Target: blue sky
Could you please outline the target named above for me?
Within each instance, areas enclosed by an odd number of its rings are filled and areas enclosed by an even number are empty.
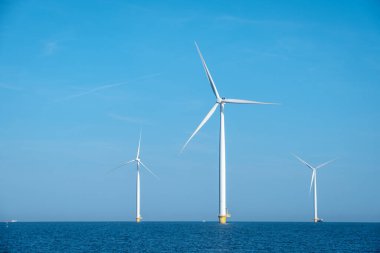
[[[143,128],[142,159],[161,179],[157,179],[142,171],[142,216],[147,220],[216,220],[218,213],[218,114],[214,115],[189,145],[183,155],[178,155],[181,147],[215,102],[194,45],[196,39],[205,58],[221,96],[282,103],[278,106],[227,105],[225,110],[227,154],[227,206],[234,221],[310,221],[312,217],[312,197],[309,193],[310,171],[289,154],[295,153],[315,165],[336,157],[337,161],[318,171],[319,216],[327,221],[380,221],[380,172],[378,166],[380,162],[380,5],[378,1],[206,1],[98,1],[91,2],[63,1],[1,1],[0,9],[0,220],[18,219],[28,221],[135,220],[135,168],[130,166],[111,173],[106,172],[123,161],[135,158],[139,129]]]

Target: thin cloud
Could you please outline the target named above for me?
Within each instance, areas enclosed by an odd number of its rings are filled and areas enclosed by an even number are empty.
[[[109,84],[101,86],[85,91],[84,92],[71,95],[56,100],[56,102],[58,102],[72,99],[78,97],[79,97],[90,94],[95,93],[95,92],[107,89],[114,87],[116,87],[127,83],[129,82],[121,82],[117,83]]]
[[[157,76],[161,74],[151,74],[153,75],[148,75],[133,79],[133,80],[121,82],[113,83],[100,86],[94,88],[83,92],[71,95],[61,98],[55,100],[55,102],[59,102],[68,100],[86,95],[87,95],[98,92],[99,91],[108,89],[116,87],[130,83],[142,80],[147,79]]]
[[[2,83],[0,83],[0,87],[1,89],[5,89],[15,91],[21,91],[25,89],[16,86]]]
[[[293,27],[293,28],[302,26],[298,23],[292,22],[293,21],[277,20],[258,20],[245,18],[229,15],[224,15],[216,18],[219,21],[227,21],[232,22],[249,25],[268,26],[282,26]]]
[[[108,116],[114,119],[123,121],[135,124],[143,125],[150,124],[150,122],[146,120],[141,118],[137,118],[133,117],[125,116],[113,113],[109,113]]]
[[[47,41],[49,42],[45,42],[43,48],[43,53],[46,55],[51,55],[55,53],[58,48],[58,42],[56,41]]]

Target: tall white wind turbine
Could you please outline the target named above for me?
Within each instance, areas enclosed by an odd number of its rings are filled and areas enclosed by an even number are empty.
[[[152,171],[141,161],[140,156],[141,132],[140,131],[140,136],[137,151],[136,158],[132,160],[124,162],[122,164],[115,168],[113,169],[116,169],[126,165],[130,163],[132,163],[136,162],[137,168],[136,187],[136,222],[139,223],[142,219],[140,211],[140,165],[144,168],[155,177],[158,179],[158,176]]]
[[[212,77],[204,59],[198,46],[196,42],[194,42],[201,60],[212,90],[216,98],[216,102],[206,116],[201,122],[194,132],[187,141],[183,147],[181,153],[190,141],[197,133],[210,118],[213,114],[219,105],[220,113],[220,123],[219,156],[219,216],[218,216],[220,224],[225,224],[229,215],[227,211],[226,204],[226,175],[225,152],[225,138],[224,115],[224,105],[227,104],[276,104],[274,103],[259,102],[255,101],[238,99],[231,99],[220,97]]]
[[[317,198],[317,169],[318,169],[325,166],[330,163],[336,160],[336,159],[331,160],[327,162],[321,164],[315,167],[312,166],[308,163],[296,155],[294,155],[296,159],[297,159],[302,163],[308,167],[312,170],[312,173],[310,187],[310,193],[312,188],[314,189],[314,217],[313,221],[316,222],[322,222],[323,220],[318,217]]]

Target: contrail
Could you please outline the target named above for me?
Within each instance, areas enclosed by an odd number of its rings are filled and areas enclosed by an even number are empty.
[[[104,85],[102,86],[96,87],[87,91],[84,91],[84,92],[71,95],[61,98],[55,100],[55,102],[59,102],[69,100],[78,97],[90,94],[103,90],[119,86],[138,81],[151,78],[160,75],[160,73],[158,73],[154,74],[148,75],[133,79],[129,81],[120,82],[109,84]]]

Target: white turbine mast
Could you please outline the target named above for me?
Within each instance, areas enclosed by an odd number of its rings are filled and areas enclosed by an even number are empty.
[[[317,222],[321,222],[323,221],[322,219],[318,217],[317,197],[317,169],[318,169],[325,166],[330,163],[336,160],[336,159],[331,160],[321,164],[315,167],[310,165],[310,164],[305,161],[298,156],[294,154],[292,155],[302,163],[308,167],[312,170],[312,177],[311,175],[310,191],[309,189],[310,193],[313,188],[314,190],[314,216],[313,221],[317,223]]]
[[[142,219],[142,217],[140,211],[140,165],[155,177],[159,180],[159,177],[141,161],[140,156],[141,135],[141,130],[140,133],[140,137],[139,139],[137,151],[136,158],[132,160],[121,163],[120,165],[114,168],[115,169],[119,168],[126,165],[130,163],[136,162],[137,169],[136,184],[136,222],[139,223]]]
[[[225,139],[224,116],[224,104],[259,104],[263,105],[270,104],[276,104],[274,103],[260,102],[248,100],[236,99],[231,99],[220,97],[215,84],[208,68],[200,50],[196,42],[195,41],[195,45],[202,62],[202,64],[211,87],[216,99],[216,102],[206,116],[199,125],[190,137],[186,142],[181,151],[182,152],[186,147],[191,140],[198,132],[214,113],[219,105],[220,113],[220,123],[219,156],[219,214],[218,218],[220,223],[224,224],[229,216],[226,206],[226,175],[225,152]]]

